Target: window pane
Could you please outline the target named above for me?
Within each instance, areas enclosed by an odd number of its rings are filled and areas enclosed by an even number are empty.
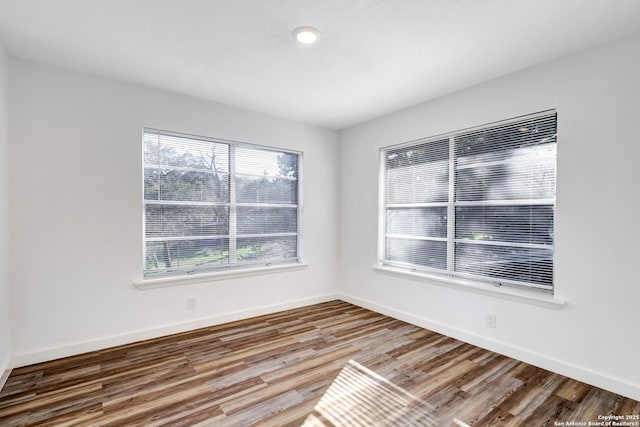
[[[159,180],[159,170],[155,169],[144,169],[144,200],[159,200],[159,187],[160,189]]]
[[[217,267],[228,264],[229,243],[228,239],[221,239],[191,240],[172,241],[150,242],[146,242],[145,271],[145,275],[150,275],[169,272],[184,272]]]
[[[447,207],[430,207],[428,208],[393,208],[387,209],[387,234],[401,234],[414,236],[431,237],[439,237],[446,238],[447,234]]]
[[[297,204],[297,180],[293,180],[285,178],[253,177],[247,176],[236,176],[236,201],[239,203],[254,203],[277,204]]]
[[[431,141],[420,143],[406,147],[390,150],[385,153],[385,167],[389,170],[413,165],[417,165],[429,163],[435,163],[449,159],[449,138]]]
[[[434,268],[439,269],[446,269],[446,261],[447,257],[446,242],[396,238],[387,238],[385,251],[387,260]]]
[[[409,147],[391,151],[385,153],[386,179],[386,203],[413,203],[444,202],[448,201],[448,180],[449,168],[448,161],[449,141],[446,139],[427,143],[413,147]]]
[[[145,132],[143,136],[144,146],[144,165],[157,165],[160,163],[159,142],[159,136],[157,133],[153,133]]]
[[[499,157],[512,151],[528,147],[532,147],[556,142],[556,117],[554,113],[545,117],[535,117],[511,123],[491,125],[474,131],[466,132],[455,137],[457,160],[469,156],[476,156],[481,157],[488,154]]]
[[[229,176],[226,174],[213,174],[205,172],[201,172],[164,169],[160,171],[160,199],[170,201],[185,201],[208,202],[229,203]]]
[[[263,261],[273,261],[292,260],[297,258],[297,236],[288,236],[284,237],[266,237],[238,238],[237,243],[236,256],[239,262],[249,263]]]
[[[474,206],[456,207],[456,239],[462,239],[522,243],[544,244],[553,245],[554,219],[554,206]]]
[[[212,172],[228,172],[229,146],[228,144],[192,138],[160,134],[158,138],[159,144],[159,148],[157,157],[145,156],[145,161],[149,160],[154,164],[173,167],[188,168]],[[154,148],[151,144],[148,151],[145,147],[145,153],[152,153]],[[144,143],[147,144],[147,138]]]
[[[455,267],[456,271],[494,278],[551,286],[553,277],[553,250],[520,248],[464,243],[456,243],[456,256]]]
[[[290,233],[297,233],[297,209],[293,208],[276,208],[254,207],[237,207],[237,231],[238,235],[249,234]]]
[[[556,144],[544,144],[546,145],[520,148],[510,151],[493,152],[458,158],[456,169],[456,201],[464,201],[509,200],[524,199],[538,199],[553,198],[555,194],[555,166]]]
[[[243,175],[252,175],[264,177],[280,177],[297,178],[297,155],[292,153],[283,153],[270,150],[242,147],[237,147],[235,152],[236,166],[236,173]]]
[[[221,206],[184,206],[162,205],[145,205],[145,215],[146,237],[167,237],[190,236],[204,236],[225,235],[229,235],[229,208]]]

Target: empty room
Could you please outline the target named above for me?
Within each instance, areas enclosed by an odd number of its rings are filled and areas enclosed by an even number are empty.
[[[640,1],[631,0],[0,0],[0,426],[640,426],[640,174]]]

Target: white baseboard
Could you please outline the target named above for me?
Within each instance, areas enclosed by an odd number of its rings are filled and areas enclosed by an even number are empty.
[[[341,298],[337,293],[331,293],[308,298],[232,312],[170,325],[113,336],[59,346],[32,352],[13,355],[13,367],[24,366],[103,349],[111,347],[164,336],[196,329],[273,313],[281,311],[325,302]]]
[[[339,299],[353,304],[448,336],[530,364],[577,380],[636,400],[640,400],[640,386],[632,383],[581,367],[534,352],[491,339],[437,322],[400,310],[346,294],[340,292]]]
[[[0,391],[1,391],[9,376],[11,372],[11,360],[7,357],[4,361],[0,362]]]

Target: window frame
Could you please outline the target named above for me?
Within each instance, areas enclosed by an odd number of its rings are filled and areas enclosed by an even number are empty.
[[[501,279],[455,271],[456,243],[485,245],[484,241],[471,241],[464,239],[456,239],[456,207],[469,206],[530,206],[553,205],[553,226],[555,231],[557,192],[557,109],[549,109],[543,111],[502,120],[387,146],[379,148],[378,197],[378,257],[377,268],[389,268],[403,270],[412,275],[418,274],[459,285],[461,280],[474,285],[506,286],[520,289],[553,294],[555,289],[555,253],[555,236],[551,245],[552,255],[552,281],[550,286],[507,279]],[[554,159],[555,182],[554,187],[554,195],[553,199],[486,201],[456,201],[456,138],[467,133],[504,126],[523,121],[554,116],[556,128],[556,153]],[[445,238],[423,236],[414,240],[446,241],[446,270],[386,259],[386,243],[388,237],[402,237],[387,232],[387,212],[389,208],[400,207],[404,204],[387,203],[387,182],[386,153],[404,148],[414,147],[447,139],[449,144],[448,171],[448,193],[446,202],[406,203],[406,207],[447,207],[447,234]],[[510,243],[503,246],[522,248],[538,246],[524,243]],[[493,246],[502,246],[498,242],[493,242]]]
[[[303,167],[304,153],[301,151],[277,147],[172,131],[149,127],[144,127],[141,134],[142,162],[141,174],[142,206],[142,280],[134,282],[135,286],[143,289],[147,287],[167,286],[174,282],[192,283],[205,279],[211,280],[222,279],[232,276],[248,276],[288,270],[306,266],[303,260]],[[229,175],[229,202],[219,204],[228,208],[229,234],[218,238],[229,240],[229,263],[202,269],[194,268],[190,270],[178,267],[173,271],[167,271],[149,274],[146,269],[146,249],[148,241],[155,241],[162,238],[146,237],[146,205],[163,205],[162,201],[155,202],[145,199],[145,135],[149,133],[227,145],[229,149],[228,154],[228,172],[223,172]],[[297,204],[236,202],[236,176],[247,176],[251,175],[236,173],[235,155],[237,148],[242,148],[295,155],[297,159],[296,184]],[[256,235],[239,235],[237,228],[237,211],[239,207],[285,207],[296,208],[296,233],[268,233]],[[296,257],[285,259],[270,259],[245,262],[238,262],[235,256],[238,239],[256,237],[277,237],[284,234],[296,237]],[[198,206],[198,202],[180,201],[170,201],[164,205]],[[231,263],[233,258],[236,262]]]

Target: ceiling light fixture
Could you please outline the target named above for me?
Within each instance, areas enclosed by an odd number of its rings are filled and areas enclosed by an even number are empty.
[[[293,30],[293,34],[297,41],[304,44],[312,44],[316,42],[319,36],[318,30],[312,27],[308,26],[301,26]]]

